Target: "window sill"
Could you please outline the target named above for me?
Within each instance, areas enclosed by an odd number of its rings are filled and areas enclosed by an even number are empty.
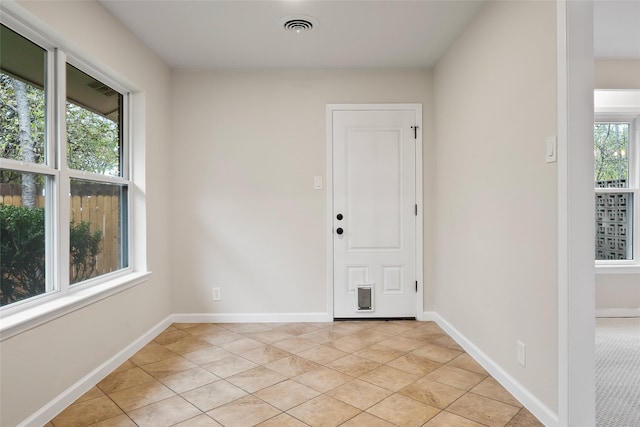
[[[62,316],[147,281],[151,272],[135,272],[112,280],[76,291],[44,303],[7,316],[0,317],[0,342]]]
[[[621,265],[603,264],[596,264],[595,269],[596,275],[604,275],[633,274],[640,274],[640,265],[634,264]]]

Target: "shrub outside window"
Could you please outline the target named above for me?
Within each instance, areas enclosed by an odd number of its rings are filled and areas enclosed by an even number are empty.
[[[127,93],[96,71],[52,46],[42,47],[2,24],[0,32],[0,309],[51,295],[63,295],[77,287],[102,282],[112,275],[129,270],[128,208],[130,184],[128,166]],[[66,64],[61,73],[55,63]]]

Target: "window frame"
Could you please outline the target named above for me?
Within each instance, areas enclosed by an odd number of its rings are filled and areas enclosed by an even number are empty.
[[[133,185],[131,178],[131,165],[129,161],[131,116],[130,115],[130,91],[121,85],[75,56],[71,54],[57,50],[57,89],[59,96],[56,100],[58,104],[58,113],[60,117],[56,117],[57,125],[60,130],[57,136],[58,144],[57,156],[58,162],[58,169],[61,173],[60,186],[60,194],[71,194],[71,179],[78,179],[108,184],[127,185],[126,200],[120,201],[127,206],[126,219],[126,242],[127,248],[123,247],[127,257],[127,267],[74,284],[69,283],[69,262],[62,262],[59,280],[62,285],[72,289],[87,287],[133,272],[133,263],[130,246],[131,214],[130,210],[131,202],[131,189]],[[121,176],[93,173],[69,168],[67,160],[66,115],[66,67],[67,63],[113,89],[123,96],[122,108],[121,155]],[[62,203],[59,210],[60,218],[57,223],[60,227],[65,226],[70,223],[71,211],[69,203]],[[62,233],[60,229],[60,254],[70,254],[69,232]]]
[[[615,274],[640,273],[640,114],[634,113],[596,112],[594,119],[594,125],[601,123],[629,123],[629,142],[628,151],[629,167],[628,188],[596,188],[594,180],[594,194],[631,193],[633,198],[632,227],[632,258],[627,260],[595,260],[596,274]]]
[[[46,272],[44,293],[0,307],[0,341],[84,306],[146,281],[150,273],[145,270],[146,261],[139,256],[145,252],[137,253],[133,221],[136,217],[134,192],[135,186],[132,156],[133,146],[133,91],[101,71],[99,66],[91,64],[56,40],[36,30],[1,7],[0,23],[25,38],[41,47],[46,53],[45,95],[46,99],[45,139],[46,161],[40,164],[0,158],[0,168],[18,172],[35,173],[46,176],[45,221],[45,264]],[[69,169],[67,163],[66,113],[66,67],[67,63],[120,93],[123,97],[122,106],[121,177]],[[121,201],[126,207],[125,216],[126,240],[122,248],[126,255],[126,267],[74,284],[70,284],[69,267],[70,246],[69,237],[71,209],[68,196],[73,178],[109,184],[126,185],[126,197]]]

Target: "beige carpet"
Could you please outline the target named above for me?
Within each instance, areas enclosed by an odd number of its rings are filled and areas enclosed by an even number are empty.
[[[598,318],[596,324],[596,427],[640,427],[640,318]]]

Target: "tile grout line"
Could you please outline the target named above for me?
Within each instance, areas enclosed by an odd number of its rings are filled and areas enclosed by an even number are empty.
[[[339,423],[344,424],[364,413],[390,423],[390,419],[381,418],[367,411],[394,396],[411,400],[418,405],[432,408],[437,411],[425,423],[445,412],[479,424],[485,424],[473,419],[447,411],[451,406],[465,397],[472,395],[517,409],[517,412],[506,421],[505,426],[514,421],[524,409],[521,405],[515,406],[500,399],[498,395],[494,396],[481,394],[471,391],[490,377],[486,372],[482,374],[466,368],[468,362],[461,360],[457,366],[449,364],[467,353],[454,348],[457,344],[443,331],[429,322],[417,322],[409,326],[404,323],[375,323],[362,327],[354,322],[335,322],[322,328],[306,323],[265,324],[194,324],[182,328],[173,323],[128,360],[133,366],[127,369],[138,368],[150,377],[149,382],[154,381],[171,391],[175,395],[152,402],[130,411],[137,410],[179,396],[186,403],[200,413],[176,424],[204,415],[215,420],[208,412],[218,409],[250,396],[278,413],[261,421],[262,423],[285,414],[307,425],[306,422],[290,413],[293,409],[300,407],[313,400],[322,397],[334,400],[348,406],[357,412]],[[482,375],[482,379],[467,389],[462,389],[436,378],[427,378],[430,381],[459,390],[462,394],[450,402],[445,408],[441,408],[401,391],[445,367],[454,368],[472,375]],[[245,395],[216,406],[209,411],[204,411],[182,395],[186,393],[221,381],[242,391]],[[306,387],[319,394],[284,410],[258,396],[258,392],[288,381]],[[330,393],[356,380],[384,390],[389,394],[361,409]],[[179,392],[177,388],[167,385],[167,378],[197,368],[202,369],[216,379]],[[363,376],[384,367],[402,372],[415,377],[408,383],[393,389],[382,386]],[[228,379],[257,368],[262,368],[283,378],[271,383],[251,392],[254,388],[249,383],[237,385]],[[330,370],[342,378],[340,383],[327,390],[314,387],[301,382],[297,378],[322,368]],[[235,357],[256,366],[224,376],[219,375],[203,366],[228,358]],[[405,369],[399,369],[390,365],[409,355],[439,364],[439,366],[424,373],[412,373]],[[292,357],[304,359],[317,366],[295,373],[283,373],[270,369],[267,365]],[[300,355],[304,352],[322,346],[339,351],[344,354],[326,362],[318,362]],[[443,363],[412,353],[427,346],[460,353]],[[167,352],[163,358],[140,365],[132,360],[152,343]],[[207,348],[227,352],[228,356],[210,361],[196,362],[186,356]],[[375,346],[383,347],[391,352],[393,358],[380,362],[376,359],[355,354]],[[147,366],[170,359],[174,359],[186,362],[191,367],[174,370],[155,371]],[[360,371],[344,362],[342,371],[336,364],[330,366],[333,362],[350,357],[378,365],[374,368]],[[269,357],[260,358],[260,352],[256,354],[261,363],[248,359],[246,354],[259,349],[266,351],[280,350],[284,355],[273,360]],[[299,339],[309,342],[310,347],[294,352],[289,345],[280,347],[276,345],[285,341]],[[241,340],[253,340],[258,346],[244,350],[239,346],[234,352],[223,348]],[[305,338],[303,336],[323,331],[328,335],[334,333],[333,338],[322,342]],[[136,424],[127,411],[112,399],[109,394],[95,385],[132,423]],[[236,335],[216,344],[208,340],[207,336],[213,340],[217,332]],[[112,393],[130,389],[146,382],[142,381],[120,389],[114,389]],[[271,332],[273,338],[280,334],[287,334],[291,336],[273,340],[267,335]],[[389,347],[381,342],[392,341],[395,347]],[[335,347],[335,342],[340,340],[343,348]],[[188,330],[192,328],[199,328],[196,335]],[[204,347],[199,349],[196,341],[201,341]],[[349,345],[349,338],[356,341]],[[413,332],[412,336],[403,335]],[[362,372],[355,375],[351,372]],[[395,334],[388,332],[396,330]],[[257,335],[266,334],[262,337]]]

